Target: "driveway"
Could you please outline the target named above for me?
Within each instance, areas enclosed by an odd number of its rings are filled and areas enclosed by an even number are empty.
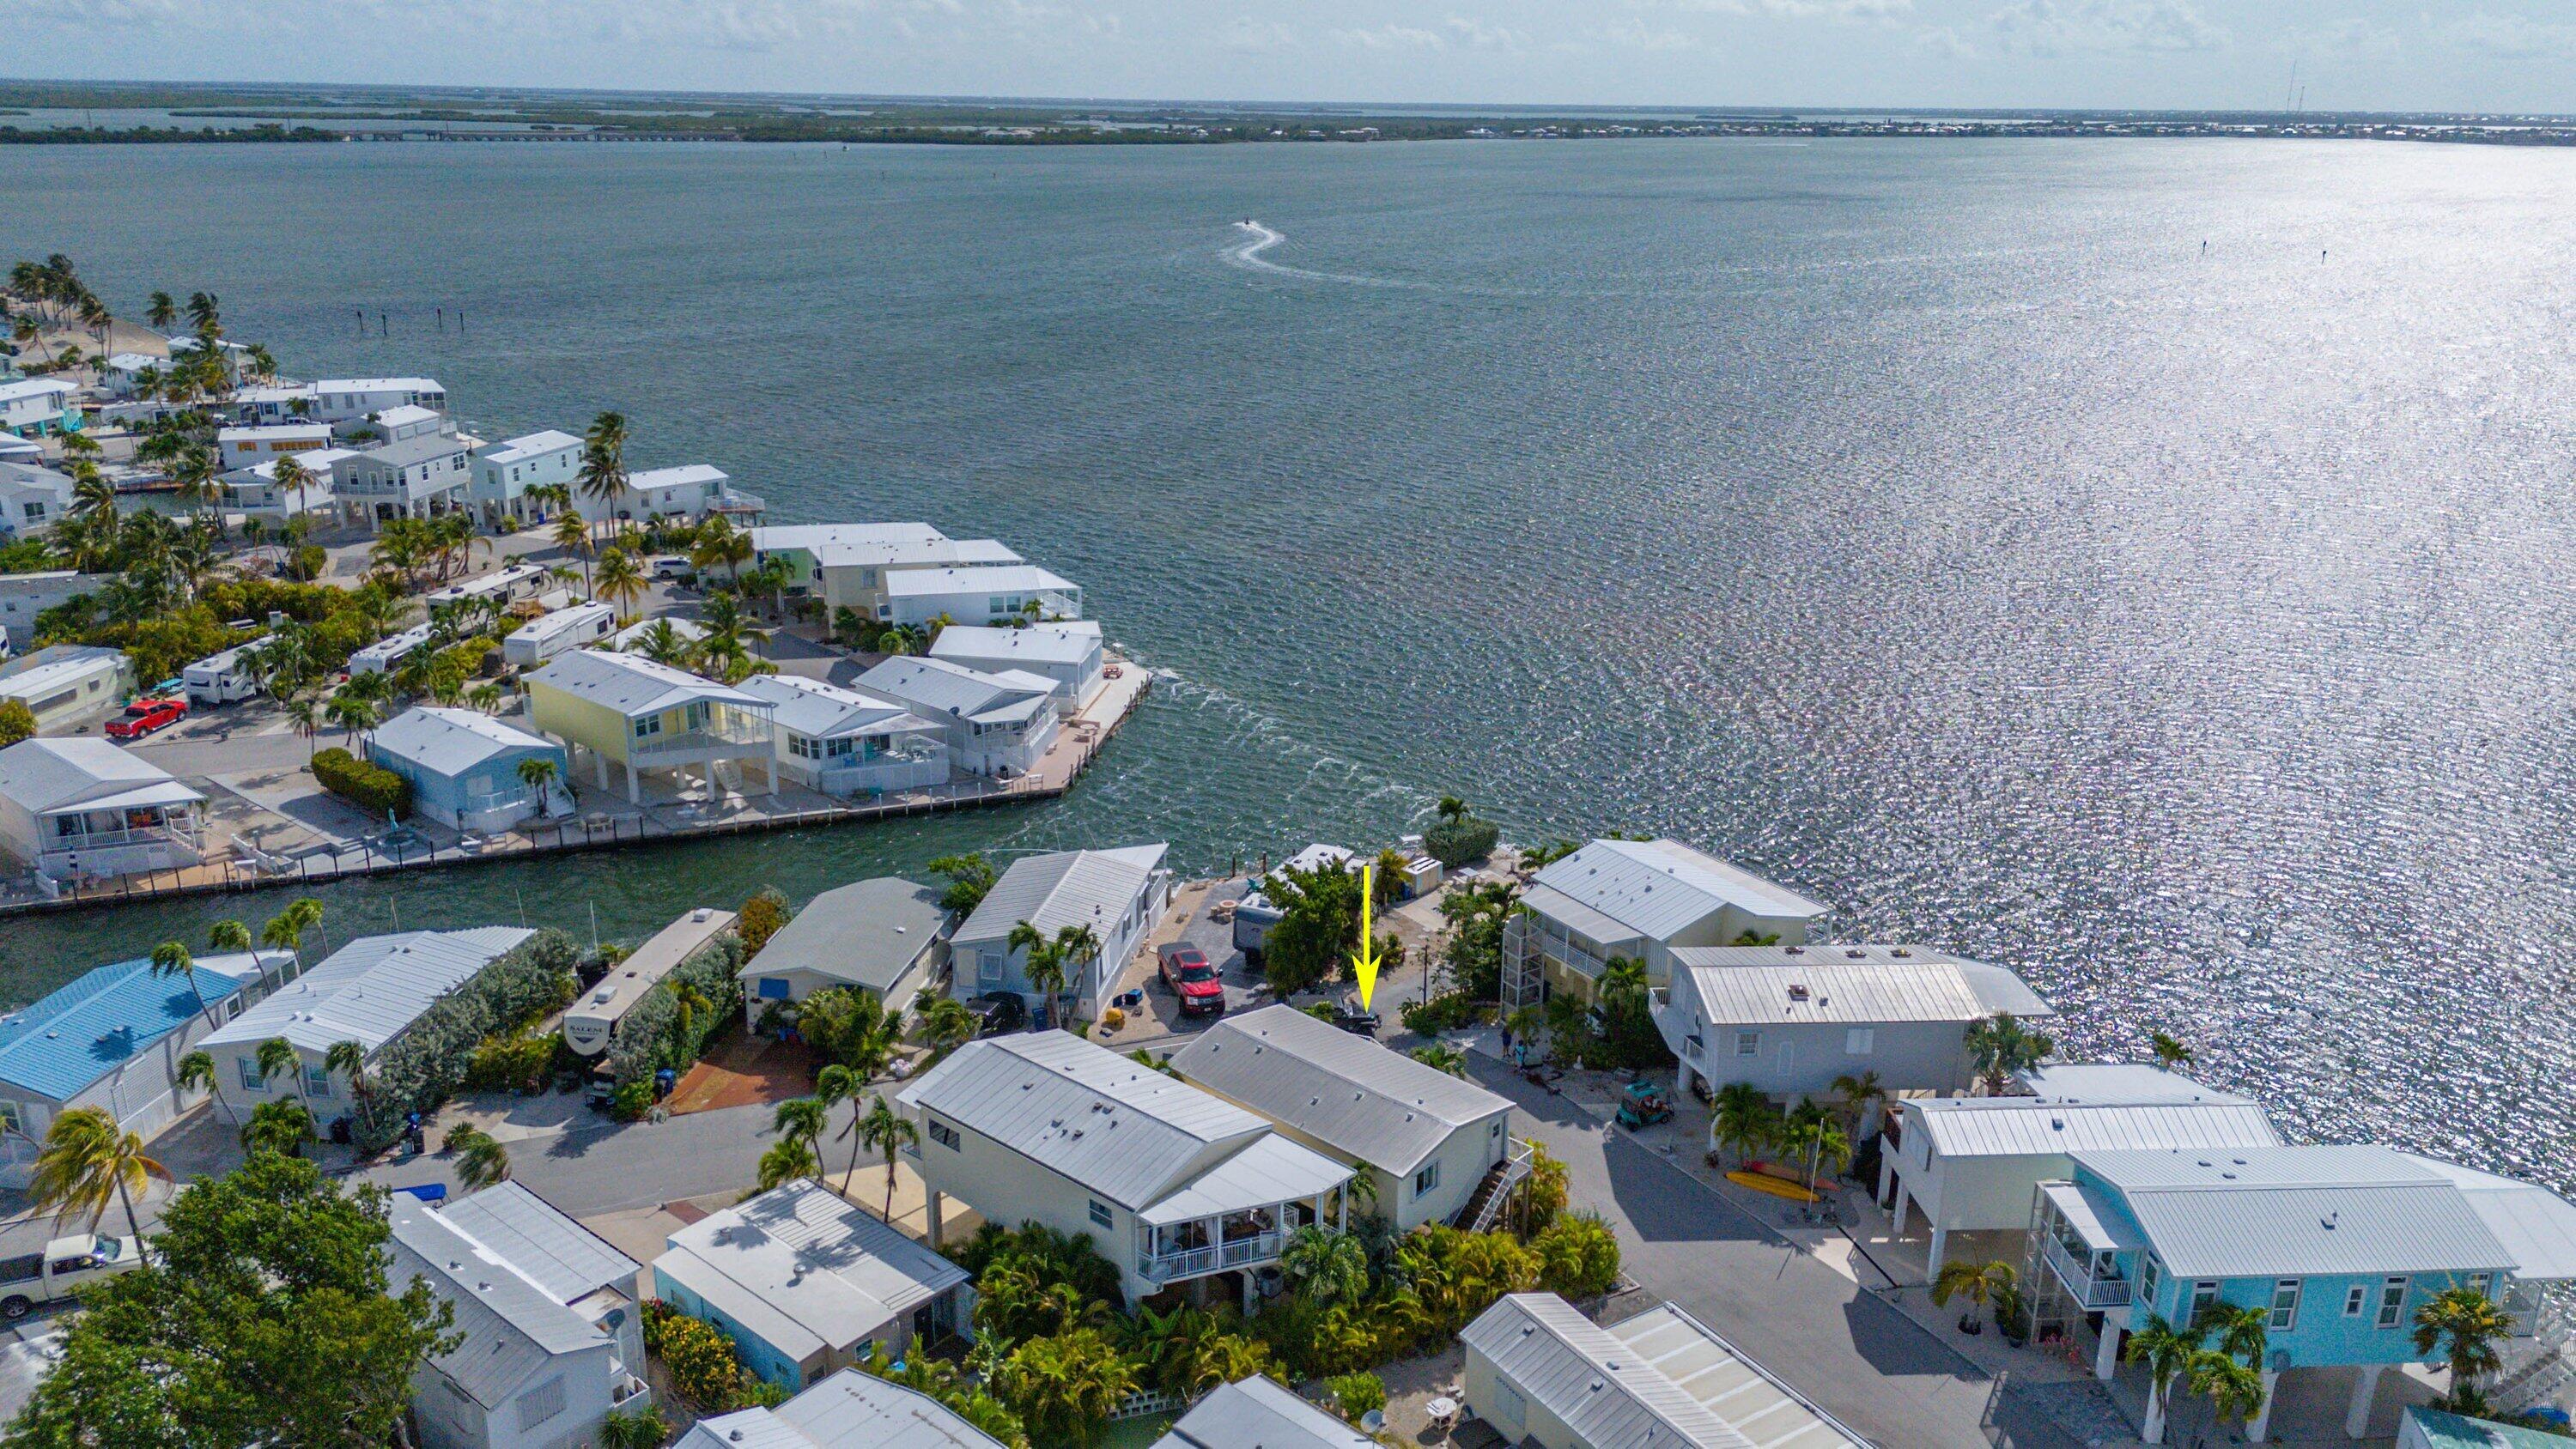
[[[1669,1160],[1478,1056],[1470,1061],[1480,1081],[1520,1106],[1524,1130],[1570,1167],[1570,1204],[1602,1213],[1619,1236],[1627,1273],[1653,1295],[1679,1304],[1852,1428],[1891,1449],[1980,1449],[1995,1444],[2047,1449],[2079,1443],[2016,1393],[2004,1394],[1997,1428],[1981,1426],[1994,1381],[1901,1313],[1706,1188]]]

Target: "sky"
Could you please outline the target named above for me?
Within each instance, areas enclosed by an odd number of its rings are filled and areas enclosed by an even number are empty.
[[[379,0],[6,0],[17,46],[0,71],[57,78],[316,82],[1479,105],[1892,106],[2279,109],[2303,87],[2308,110],[2576,111],[2576,0],[1686,0]]]

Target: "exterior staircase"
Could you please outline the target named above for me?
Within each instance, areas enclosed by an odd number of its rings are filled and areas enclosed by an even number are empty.
[[[2555,1297],[2545,1297],[2540,1304],[2530,1355],[2512,1366],[2486,1391],[2491,1404],[2517,1412],[2540,1405],[2576,1379],[2576,1318],[2572,1318],[2566,1305]]]
[[[1534,1158],[1533,1144],[1520,1139],[1511,1139],[1508,1145],[1505,1159],[1492,1167],[1454,1220],[1455,1225],[1469,1232],[1482,1232],[1490,1229],[1499,1216],[1513,1189],[1529,1176]]]

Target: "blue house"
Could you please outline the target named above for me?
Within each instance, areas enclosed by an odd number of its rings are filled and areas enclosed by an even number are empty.
[[[2502,1304],[2525,1336],[2540,1328],[2543,1286],[2576,1278],[2576,1207],[2540,1187],[2374,1145],[2077,1152],[2071,1179],[2043,1182],[2035,1189],[2029,1271],[2036,1330],[2073,1332],[2078,1321],[2096,1325],[2096,1374],[2113,1377],[2122,1336],[2156,1317],[2178,1326],[2192,1323],[2214,1305],[2265,1309],[2268,1336],[2261,1364],[2266,1403],[2246,1427],[2249,1442],[2265,1437],[2274,1385],[2283,1372],[2333,1368],[2355,1375],[2346,1432],[2362,1436],[2385,1368],[2426,1359],[2413,1345],[2414,1314],[2427,1300],[2451,1288],[2472,1287]],[[2161,1443],[2162,1406],[2150,1401],[2145,1442]],[[2506,1352],[2510,1382],[2517,1356],[2532,1358],[2528,1345]]]
[[[155,978],[147,958],[98,967],[28,1006],[0,1017],[0,1161],[0,1183],[22,1185],[35,1151],[59,1112],[78,1107],[103,1108],[126,1128],[149,1139],[188,1106],[176,1082],[176,1063],[211,1028],[207,1015],[227,1021],[292,969],[292,954],[275,951],[209,957],[195,962],[193,988],[188,977]]]
[[[473,710],[427,706],[410,709],[377,727],[366,746],[373,762],[411,782],[416,812],[459,830],[504,831],[537,814],[569,814],[573,806],[567,789],[569,760],[563,747],[551,740]],[[534,758],[552,762],[553,778],[543,789],[529,784],[520,774],[520,762]]]

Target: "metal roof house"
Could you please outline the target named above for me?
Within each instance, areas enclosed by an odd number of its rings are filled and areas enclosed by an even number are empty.
[[[0,462],[0,537],[32,538],[42,536],[69,515],[73,493],[73,481],[68,475],[44,467],[14,462]]]
[[[33,644],[37,619],[43,612],[104,587],[110,576],[64,569],[0,575],[0,627],[10,648],[24,649]],[[102,646],[53,646],[58,648],[96,649]]]
[[[452,1310],[458,1345],[423,1362],[414,1373],[413,1403],[422,1449],[548,1449],[587,1442],[611,1409],[638,1410],[648,1403],[636,1286],[640,1266],[518,1183],[504,1181],[439,1209],[406,1192],[389,1199],[388,1283],[396,1293],[416,1278]]]
[[[1663,985],[1672,975],[1671,949],[1680,946],[1723,947],[1772,937],[1787,945],[1805,942],[1811,924],[1829,913],[1830,908],[1678,842],[1598,839],[1539,871],[1521,897],[1521,909],[1505,927],[1501,997],[1507,1009],[1540,1003],[1559,991],[1571,991],[1588,1000],[1610,959],[1640,960],[1652,985]]]
[[[1026,978],[1027,952],[1007,939],[1023,921],[1051,940],[1067,927],[1091,929],[1101,948],[1063,988],[1086,1014],[1094,1013],[1130,957],[1169,904],[1174,881],[1162,863],[1169,846],[1157,843],[1110,850],[1080,850],[1022,857],[1010,865],[952,939],[952,953],[961,974],[971,969],[974,996],[1006,991],[1022,995],[1032,1007],[1052,1007]]]
[[[690,767],[697,766],[712,794],[719,766],[732,763],[741,781],[755,762],[765,770],[766,793],[776,793],[773,706],[768,700],[635,654],[584,648],[559,657],[525,679],[533,727],[560,740],[577,764],[577,748],[590,751],[599,789],[608,789],[610,764],[622,766],[629,803],[641,803],[641,773],[670,769],[685,783]]]
[[[789,590],[821,598],[827,619],[845,607],[872,621],[884,617],[885,579],[895,572],[925,569],[1020,564],[1021,556],[995,539],[954,540],[927,523],[807,525],[763,527],[751,530],[756,560],[764,566],[772,559],[784,561],[790,572]]]
[[[502,831],[538,814],[569,815],[574,807],[568,789],[569,755],[557,742],[474,710],[419,705],[395,716],[372,731],[365,746],[369,760],[411,782],[415,807],[430,818],[459,830]],[[519,774],[522,761],[545,760],[554,767],[553,779],[542,787],[533,786]]]
[[[1963,1037],[1969,1025],[2003,1011],[2025,1019],[2053,1016],[2054,1009],[2009,970],[1916,947],[1787,945],[1752,947],[1676,947],[1669,951],[1670,987],[1654,994],[1656,1025],[1679,1061],[1676,1087],[1687,1090],[1694,1075],[1712,1088],[1747,1081],[1774,1097],[1824,1096],[1839,1076],[1875,1070],[1888,1091],[1956,1092],[1971,1087],[1974,1075]]]
[[[1040,1221],[1063,1233],[1088,1235],[1118,1269],[1130,1304],[1186,1282],[1200,1295],[1232,1276],[1247,1307],[1253,1299],[1253,1270],[1277,1260],[1288,1234],[1300,1225],[1346,1218],[1341,1191],[1352,1169],[1294,1141],[1245,1109],[1067,1032],[1038,1031],[970,1041],[900,1092],[896,1100],[920,1130],[920,1143],[904,1149],[929,1190],[931,1242],[938,1243],[944,1198],[953,1193],[993,1222]]]
[[[1511,1184],[1514,1152],[1507,1131],[1510,1100],[1281,1003],[1216,1021],[1170,1059],[1183,1079],[1259,1114],[1295,1140],[1375,1176],[1377,1203],[1399,1231],[1457,1218],[1482,1191],[1497,1196]]]
[[[1604,1328],[1553,1294],[1521,1293],[1500,1299],[1464,1330],[1463,1398],[1472,1412],[1512,1444],[1534,1444],[1546,1449],[1834,1449],[1863,1449],[1864,1441],[1680,1309],[1668,1304]]]
[[[348,1080],[324,1067],[324,1057],[336,1042],[357,1042],[370,1064],[439,998],[534,937],[535,931],[512,927],[485,927],[451,931],[421,931],[365,937],[352,941],[205,1038],[201,1044],[218,1062],[217,1092],[236,1105],[294,1096],[296,1084],[270,1081],[260,1073],[256,1056],[261,1042],[281,1037],[294,1046],[303,1062],[304,1090],[317,1117],[327,1123],[350,1098]]]
[[[773,703],[778,764],[797,783],[826,794],[849,796],[923,788],[947,782],[950,774],[946,724],[918,716],[902,703],[802,677],[782,674],[753,676],[738,686],[746,693]]]
[[[931,645],[928,657],[989,673],[1021,672],[1053,679],[1058,713],[1069,718],[1097,691],[1103,679],[1105,651],[1101,626],[1095,621],[1076,621],[1013,627],[955,624],[942,629]]]
[[[442,384],[427,377],[320,378],[303,388],[294,390],[310,398],[307,415],[334,422],[353,421],[393,408],[414,405],[444,410],[448,399]]]
[[[2026,1276],[2037,1331],[2099,1322],[2095,1372],[2106,1380],[2117,1370],[2118,1339],[2155,1316],[2177,1325],[2192,1322],[2212,1303],[2266,1310],[2265,1406],[2246,1427],[2249,1442],[2264,1438],[2274,1382],[2285,1370],[2358,1369],[2346,1429],[2356,1438],[2365,1433],[2383,1368],[2426,1359],[2412,1344],[2413,1313],[2446,1289],[2471,1286],[2499,1303],[2524,1335],[2539,1334],[2539,1349],[2489,1391],[2509,1409],[2562,1382],[2564,1325],[2539,1290],[2576,1278],[2576,1207],[2544,1188],[2373,1145],[2075,1151],[2072,1173],[2033,1190]],[[2158,1442],[2160,1415],[2150,1412],[2148,1442]]]
[[[600,980],[581,994],[564,1012],[563,1031],[567,1046],[577,1055],[595,1057],[607,1052],[624,1017],[667,975],[735,924],[735,912],[700,906],[669,925],[611,968]]]
[[[666,1304],[709,1322],[733,1341],[746,1367],[771,1382],[795,1391],[881,1351],[898,1360],[917,1338],[926,1344],[970,1324],[974,1293],[964,1270],[812,1179],[801,1178],[673,1232],[653,1266],[655,1293]]]
[[[465,508],[471,480],[470,458],[483,441],[470,435],[433,431],[389,441],[333,462],[333,490],[370,529],[396,517],[426,517]]]
[[[0,1124],[13,1148],[26,1139],[41,1141],[57,1114],[72,1107],[98,1107],[147,1140],[193,1104],[175,1081],[177,1063],[216,1021],[238,1015],[293,963],[291,953],[273,951],[212,956],[196,960],[194,978],[155,978],[149,958],[98,966],[27,1006],[0,1015]],[[0,1160],[0,1182],[32,1160],[31,1152]]]
[[[1003,1449],[1002,1445],[928,1395],[852,1368],[831,1376],[774,1409],[757,1408],[700,1420],[674,1449]]]
[[[1373,1449],[1379,1442],[1267,1377],[1256,1376],[1219,1386],[1198,1401],[1149,1449],[1241,1449],[1244,1445],[1265,1449]]]
[[[977,774],[1006,778],[1033,770],[1057,736],[1060,718],[1053,705],[1055,682],[1047,677],[1017,671],[989,674],[937,659],[897,656],[882,661],[855,681],[860,692],[898,702],[913,714],[941,726],[953,767]]]
[[[873,993],[890,1012],[904,1013],[921,990],[945,977],[949,958],[949,913],[941,907],[938,889],[900,878],[882,877],[852,883],[820,893],[773,935],[742,972],[747,1020],[754,1025],[770,1006],[799,1002],[819,991],[848,985]]]
[[[585,444],[582,437],[557,430],[543,430],[486,444],[474,452],[469,498],[486,524],[531,518],[535,512],[524,500],[530,487],[569,485],[576,481]]]
[[[0,750],[0,850],[24,864],[46,883],[165,869],[197,863],[202,857],[200,814],[206,797],[153,764],[102,738],[31,738]]]
[[[1082,592],[1080,586],[1042,567],[1025,564],[991,565],[897,570],[882,576],[885,601],[878,614],[881,621],[922,628],[945,615],[952,622],[972,625],[1076,619],[1082,616]]]
[[[765,509],[764,499],[733,488],[728,474],[711,464],[689,464],[631,472],[607,506],[617,519],[675,517],[698,519],[713,513],[756,515]]]
[[[2281,1141],[2265,1111],[2250,1099],[2145,1065],[2056,1065],[2025,1074],[2023,1084],[2043,1084],[2038,1095],[1911,1097],[1892,1102],[1882,1143],[1878,1198],[1894,1205],[1895,1235],[1902,1238],[1913,1210],[1920,1210],[1932,1233],[1928,1275],[1938,1275],[1952,1232],[2017,1230],[2026,1227],[2035,1184],[2069,1176],[2074,1152],[2099,1150],[2274,1147]]]

